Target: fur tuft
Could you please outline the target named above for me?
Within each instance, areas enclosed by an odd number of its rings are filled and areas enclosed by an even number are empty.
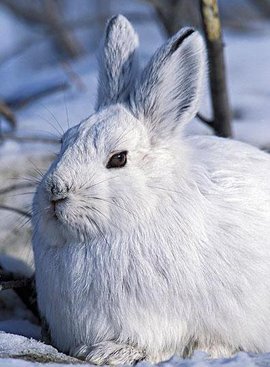
[[[138,60],[136,52],[139,43],[138,41],[138,37],[132,26],[124,16],[118,15],[110,19],[105,32],[104,39],[99,58],[99,79],[98,96],[96,108],[97,110],[105,106],[119,102],[123,102],[127,99],[130,89],[134,82],[138,69]]]
[[[198,110],[203,83],[203,77],[206,71],[206,54],[203,40],[199,33],[190,28],[185,28],[180,31],[159,49],[153,56],[144,70],[133,91],[130,100],[132,110],[136,117],[146,123],[154,139],[163,139],[167,136],[170,136],[178,126],[182,126],[193,118]]]

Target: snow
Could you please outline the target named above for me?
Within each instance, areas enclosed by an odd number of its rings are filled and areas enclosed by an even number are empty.
[[[225,51],[228,75],[228,85],[229,95],[234,117],[233,122],[233,134],[235,139],[246,142],[264,149],[270,149],[270,118],[269,111],[270,107],[269,103],[270,97],[270,70],[269,66],[270,46],[270,26],[266,24],[262,31],[252,34],[242,34],[225,31],[224,37],[225,41]],[[192,133],[200,133],[205,134],[210,132],[208,128],[197,121],[194,121],[188,130]],[[210,116],[209,100],[206,95],[201,104],[201,111],[205,116]]]
[[[0,98],[8,99],[18,97],[27,92],[36,90],[42,87],[62,83],[68,83],[70,88],[43,98],[17,111],[18,125],[17,134],[21,136],[32,134],[59,137],[63,131],[92,113],[96,95],[97,77],[97,65],[94,49],[90,50],[86,56],[75,62],[71,62],[67,67],[55,60],[51,44],[42,35],[31,30],[24,24],[19,22],[8,12],[0,7],[0,33],[5,34],[0,44],[0,55],[13,54],[22,43],[27,44],[26,50],[20,52],[11,58],[0,58],[0,75],[1,85]],[[234,113],[233,128],[234,138],[250,143],[264,149],[270,150],[270,70],[269,66],[270,50],[270,25],[264,24],[255,32],[235,33],[225,29],[226,58],[229,93]],[[44,365],[57,366],[66,366],[59,361],[71,362],[70,358],[58,352],[54,348],[39,342],[40,330],[33,317],[12,291],[0,292],[0,366],[32,367],[42,365],[38,362],[50,355],[54,363]],[[42,170],[48,166],[58,148],[55,144],[20,143],[12,140],[8,140],[0,145],[0,188],[18,181],[23,182],[24,177],[36,176],[36,166]],[[27,275],[33,273],[33,263],[31,247],[31,232],[29,224],[25,224],[15,213],[1,212],[0,231],[0,264],[5,268]],[[205,354],[197,352],[191,360],[183,360],[176,358],[158,365],[166,367],[186,367],[227,366],[231,367],[270,366],[270,354],[252,355],[240,353],[230,359],[208,360]],[[147,22],[138,22],[134,25],[139,34],[141,42],[140,57],[143,65],[165,37],[153,19]],[[18,194],[0,197],[0,203],[28,209],[30,205],[33,189],[18,190]],[[115,3],[114,13],[133,10],[152,14],[152,10],[143,2],[122,0]],[[188,134],[211,134],[210,129],[195,119],[188,128]],[[209,98],[206,92],[202,102],[200,111],[206,116],[210,116]],[[140,362],[137,366],[148,367],[147,362]],[[74,12],[74,4],[70,1],[70,13]],[[81,32],[82,39],[91,35]],[[23,356],[32,359],[34,361],[21,360]],[[71,78],[69,67],[74,74]],[[89,39],[88,45],[93,44]]]
[[[59,352],[54,348],[41,342],[35,340],[31,338],[27,338],[22,336],[0,332],[0,366],[6,365],[4,360],[9,361],[13,360],[15,363],[19,363],[18,359],[21,358],[31,359],[35,361],[61,362],[63,367],[63,362],[69,363],[74,362],[74,359]],[[24,366],[26,362],[21,362],[21,365]],[[25,365],[31,365],[29,362]]]
[[[40,363],[34,361],[46,361],[49,357],[50,362],[42,364],[44,366],[66,366],[70,363],[74,366],[81,366],[80,361],[76,364],[76,360],[58,352],[55,348],[51,347],[33,339],[26,338],[22,336],[14,335],[0,332],[0,366],[3,367],[7,366],[30,367],[42,366]],[[206,354],[201,352],[196,352],[192,359],[186,360],[177,357],[173,357],[170,361],[159,363],[159,367],[217,367],[225,365],[229,367],[239,367],[270,366],[270,353],[259,356],[257,355],[250,355],[242,352],[229,359],[219,359],[208,360]],[[151,365],[146,362],[141,362],[136,365],[139,367],[150,367]],[[32,362],[17,359],[27,356],[35,360]],[[17,357],[17,358],[5,358],[8,356]],[[85,366],[89,366],[91,365],[86,363]]]

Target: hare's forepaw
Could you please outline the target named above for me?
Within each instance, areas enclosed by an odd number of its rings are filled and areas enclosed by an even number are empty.
[[[93,364],[98,365],[118,365],[129,364],[131,365],[145,358],[145,353],[139,350],[132,346],[125,344],[120,344],[110,341],[104,341],[106,342],[101,342],[91,346],[91,347],[83,345],[75,349],[72,354],[76,357],[87,361]]]

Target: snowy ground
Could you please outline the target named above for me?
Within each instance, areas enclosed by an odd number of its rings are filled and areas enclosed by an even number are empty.
[[[94,52],[70,66],[76,76],[74,80],[69,71],[62,65],[55,63],[46,64],[43,60],[48,49],[46,42],[41,42],[9,61],[0,63],[1,97],[6,99],[45,84],[49,85],[54,83],[67,82],[71,88],[42,99],[19,110],[17,114],[18,120],[18,136],[31,134],[58,137],[67,127],[75,124],[93,112],[96,91],[97,67]],[[226,52],[230,97],[234,112],[233,130],[235,138],[248,142],[264,149],[270,149],[270,69],[269,65],[270,53],[270,25],[259,26],[256,32],[234,33],[230,31],[225,31]],[[40,331],[33,317],[11,291],[0,292],[0,359],[0,366],[37,366],[42,361],[48,361],[48,354],[55,363],[49,365],[54,366],[63,361],[72,362],[69,358],[60,354],[54,349],[29,338],[39,339]],[[16,182],[27,182],[24,178],[37,177],[37,169],[46,169],[58,148],[57,144],[22,143],[10,140],[0,144],[0,189]],[[1,212],[0,231],[0,264],[8,269],[15,269],[20,272],[29,274],[33,269],[31,246],[31,226],[16,214],[8,212]],[[227,365],[231,367],[246,366],[270,366],[270,355],[252,356],[242,353],[229,360],[207,360],[206,356],[199,353],[191,360],[185,361],[174,358],[169,364],[164,362],[161,366],[194,366],[198,367]],[[15,47],[15,43],[23,42],[29,35],[29,31],[23,23],[18,27],[13,18],[0,8],[0,33],[8,35],[0,46],[0,54]],[[134,24],[141,38],[141,59],[143,64],[162,42],[163,36],[156,23],[153,22]],[[30,208],[33,188],[19,190],[14,194],[0,195],[0,203],[26,209]],[[203,133],[210,134],[210,130],[195,119],[188,128],[188,132],[194,134]],[[201,110],[205,115],[209,115],[209,104],[206,92]],[[34,359],[33,363],[11,358]],[[148,11],[146,7],[137,4],[136,9]],[[17,261],[13,261],[14,257],[27,263],[28,267]]]
[[[2,333],[0,331],[0,366],[3,367],[11,366],[22,367],[35,367],[43,365],[50,366],[62,366],[70,364],[74,366],[82,366],[81,362],[57,352],[57,350],[52,347],[33,340],[21,336]],[[185,360],[175,357],[169,361],[158,364],[161,367],[217,367],[223,366],[236,367],[250,367],[259,366],[263,367],[270,366],[270,354],[258,355],[249,355],[246,353],[239,353],[235,356],[233,358],[220,360],[217,359],[209,360],[205,354],[197,351],[191,360]],[[136,365],[139,367],[148,367],[152,366],[146,362],[141,362]],[[91,365],[85,363],[82,365]]]

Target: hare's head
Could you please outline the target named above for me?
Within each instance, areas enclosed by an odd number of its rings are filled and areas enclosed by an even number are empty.
[[[45,176],[38,190],[34,203],[34,223],[43,231],[53,230],[56,239],[87,241],[96,236],[103,238],[108,231],[113,232],[125,230],[137,223],[147,222],[153,216],[159,201],[159,193],[154,192],[153,183],[166,179],[168,184],[172,181],[181,150],[176,154],[175,145],[182,145],[179,139],[182,128],[197,112],[205,67],[205,49],[201,36],[191,28],[184,28],[159,48],[143,70],[139,73],[137,57],[138,37],[128,20],[121,15],[112,18],[108,23],[99,62],[99,85],[96,112],[88,118],[66,132],[63,137],[60,153]]]

